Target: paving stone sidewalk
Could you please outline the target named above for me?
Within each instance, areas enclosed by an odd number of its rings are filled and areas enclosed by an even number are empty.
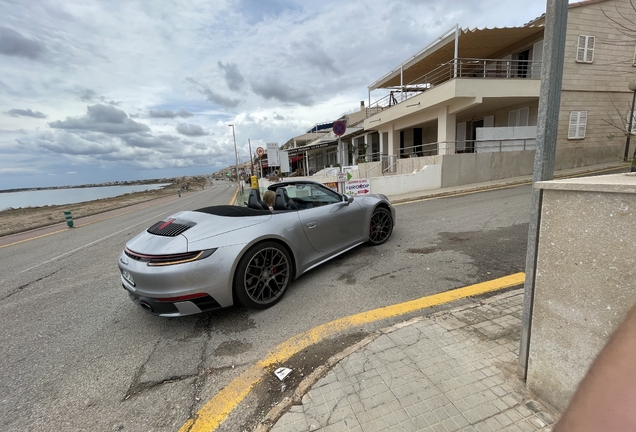
[[[342,360],[322,378],[315,383],[302,399],[302,405],[293,405],[271,428],[272,432],[329,431],[550,431],[558,416],[532,397],[516,374],[523,295],[522,290],[515,290],[489,299],[477,304],[416,319],[392,328],[365,346]]]

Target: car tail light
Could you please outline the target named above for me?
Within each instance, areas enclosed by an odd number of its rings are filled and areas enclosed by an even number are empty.
[[[125,254],[136,261],[146,262],[148,266],[164,266],[180,264],[204,259],[212,255],[217,250],[216,248],[212,249],[175,254],[157,255],[152,255],[142,254],[129,250],[131,249],[125,248]]]

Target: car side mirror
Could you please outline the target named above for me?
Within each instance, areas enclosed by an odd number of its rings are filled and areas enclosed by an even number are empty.
[[[343,203],[346,205],[348,205],[353,202],[354,199],[353,196],[345,196],[347,195],[343,196]]]

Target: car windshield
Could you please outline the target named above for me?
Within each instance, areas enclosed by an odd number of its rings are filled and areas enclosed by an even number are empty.
[[[322,206],[341,202],[341,198],[339,194],[324,185],[316,184],[299,183],[280,186],[287,191],[287,194],[295,206],[300,210]]]

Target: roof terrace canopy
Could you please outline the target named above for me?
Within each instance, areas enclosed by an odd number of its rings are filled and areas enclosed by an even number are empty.
[[[518,27],[486,29],[458,29],[458,58],[465,58],[484,59],[491,58],[503,52],[508,48],[525,40],[535,37],[544,31],[543,25]],[[434,42],[378,80],[368,87],[369,91],[381,88],[394,88],[402,85],[401,76],[401,69],[403,69],[403,80],[404,84],[412,82],[455,58],[455,27],[445,33]]]

